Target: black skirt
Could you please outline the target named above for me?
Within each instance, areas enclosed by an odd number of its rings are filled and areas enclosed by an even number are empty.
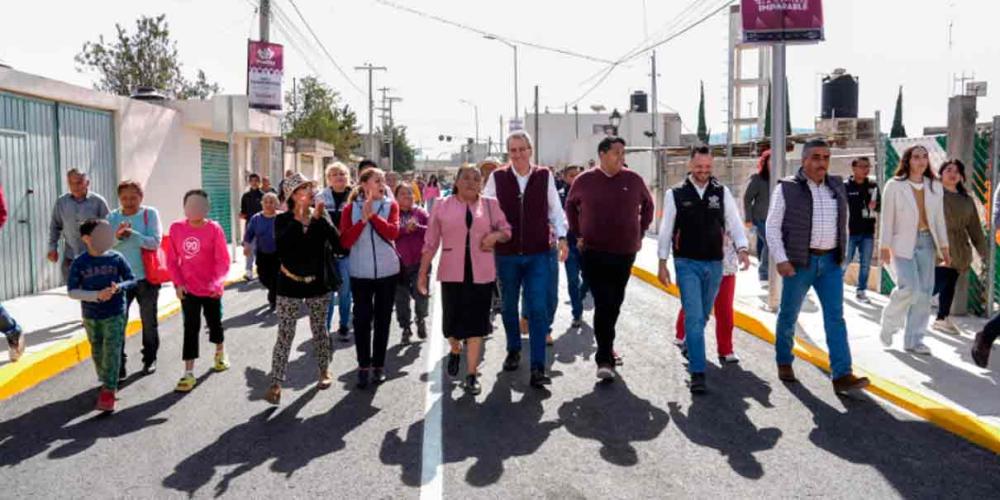
[[[445,337],[462,340],[470,338],[481,337],[488,335],[490,328],[490,317],[494,283],[478,284],[467,282],[441,282],[443,332]]]

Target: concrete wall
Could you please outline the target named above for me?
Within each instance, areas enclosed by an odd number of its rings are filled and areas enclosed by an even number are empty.
[[[597,141],[604,137],[604,127],[608,126],[610,111],[601,114],[587,113],[579,113],[579,138],[577,134],[576,123],[577,117],[572,113],[548,113],[538,115],[539,123],[539,134],[535,133],[534,115],[530,114],[525,117],[525,129],[533,135],[538,135],[536,142],[540,164],[556,167],[562,167],[570,163],[586,163],[590,158],[597,159],[596,143],[592,141],[594,136],[598,137]],[[646,147],[650,145],[650,139],[642,135],[651,128],[651,113],[624,113],[619,128],[619,135],[625,139],[629,146]],[[679,115],[668,113],[660,113],[658,119],[658,130],[661,145],[680,145],[681,123]],[[594,147],[588,153],[578,142],[588,145],[592,142]]]

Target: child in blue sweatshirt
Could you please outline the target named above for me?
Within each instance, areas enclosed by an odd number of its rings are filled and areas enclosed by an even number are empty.
[[[115,395],[119,382],[119,370],[127,320],[126,311],[125,291],[135,286],[136,281],[129,265],[121,254],[111,250],[115,243],[114,230],[106,220],[88,219],[80,225],[80,233],[88,251],[82,254],[73,261],[70,268],[67,287],[70,297],[81,301],[83,322],[91,347],[93,360],[101,386],[98,396],[97,411],[110,412],[115,410]]]

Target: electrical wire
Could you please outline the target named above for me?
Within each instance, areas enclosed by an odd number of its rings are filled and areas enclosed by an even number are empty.
[[[300,19],[328,59],[353,88],[363,96],[366,96],[366,92],[347,74],[331,54],[316,34],[306,19],[301,12],[294,0],[287,0],[291,5]]]
[[[610,64],[614,62],[610,60],[581,53],[561,48],[548,46],[528,41],[507,37],[454,21],[432,14],[386,0],[375,0],[375,2],[384,6],[412,14],[457,28],[484,36],[499,39],[513,44],[520,45],[563,55],[601,63]]]

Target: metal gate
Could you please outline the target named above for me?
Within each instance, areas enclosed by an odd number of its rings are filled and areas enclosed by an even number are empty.
[[[0,182],[3,186],[10,214],[8,224],[0,233],[0,300],[58,287],[62,279],[59,267],[46,261],[49,222],[56,198],[65,191],[65,172],[74,167],[88,172],[92,177],[91,190],[105,196],[112,196],[116,179],[113,118],[111,113],[93,110],[0,92]]]
[[[231,241],[232,217],[230,197],[231,193],[231,182],[229,162],[229,153],[228,144],[224,142],[207,140],[202,139],[201,143],[202,175],[202,187],[209,195],[211,206],[209,217],[221,225],[225,233],[227,241]]]

